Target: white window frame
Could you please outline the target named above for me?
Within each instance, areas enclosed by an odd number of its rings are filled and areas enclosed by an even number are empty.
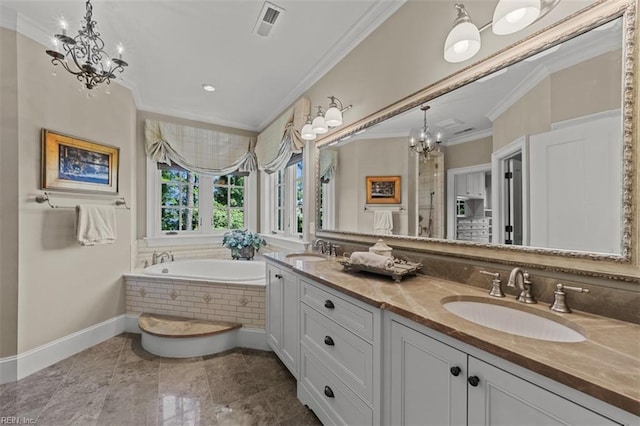
[[[202,203],[202,194],[213,194],[213,179],[206,176],[200,176],[200,182],[199,217],[201,221],[198,231],[180,231],[176,234],[169,234],[161,229],[161,174],[154,160],[146,158],[146,239],[149,247],[153,247],[173,245],[184,245],[208,243],[221,243],[223,234],[227,231],[222,229],[214,230],[211,223],[207,223],[203,218],[213,218],[213,203],[206,202]],[[245,192],[244,196],[245,228],[257,231],[257,191],[258,187],[257,180],[257,173],[253,173],[245,177],[244,184]]]
[[[283,179],[284,197],[285,201],[284,206],[284,230],[277,230],[277,210],[278,206],[277,199],[277,183],[278,171],[269,176],[270,184],[270,188],[269,195],[271,199],[271,205],[270,214],[271,212],[270,228],[271,234],[277,235],[282,237],[295,238],[301,238],[302,232],[297,232],[297,217],[296,213],[297,207],[297,202],[296,198],[297,190],[296,186],[297,180],[296,172],[297,170],[297,162],[284,169]],[[303,182],[303,175],[299,179]]]

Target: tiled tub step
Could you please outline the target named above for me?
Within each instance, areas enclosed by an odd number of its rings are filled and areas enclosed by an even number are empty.
[[[144,349],[151,353],[159,356],[175,358],[183,358],[209,355],[236,347],[238,329],[242,327],[242,324],[218,321],[211,321],[154,314],[144,313],[139,316],[138,324],[142,334],[141,342]]]

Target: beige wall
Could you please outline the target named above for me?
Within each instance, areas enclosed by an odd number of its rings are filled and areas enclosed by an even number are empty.
[[[144,149],[145,142],[144,135],[144,126],[145,120],[149,119],[181,124],[187,126],[222,131],[229,133],[250,136],[257,136],[257,133],[233,128],[174,117],[156,113],[144,111],[138,111],[137,116],[136,130],[135,157],[136,191],[137,192],[136,203],[138,209],[136,221],[137,229],[136,238],[140,239],[146,237],[146,157]],[[256,204],[259,205],[259,199]]]
[[[592,114],[621,108],[622,67],[621,50],[616,50],[549,75],[499,116],[493,123],[494,150],[504,147],[524,134],[535,134],[550,131],[553,123]]]
[[[18,173],[18,149],[19,145],[18,130],[18,96],[17,89],[18,69],[16,64],[17,50],[16,32],[0,28],[0,358],[12,356],[17,353],[18,337],[17,331],[18,323],[18,229],[18,186],[16,177]]]
[[[354,232],[373,233],[373,212],[364,210],[366,202],[366,188],[365,184],[367,176],[401,176],[401,203],[405,210],[402,214],[393,214],[394,225],[393,234],[406,235],[408,231],[408,217],[406,211],[409,207],[408,163],[410,154],[404,138],[362,140],[342,146],[338,151],[338,165],[336,173],[336,229]]]
[[[130,269],[131,246],[135,233],[135,208],[131,210],[120,209],[116,210],[117,236],[116,244],[82,247],[74,239],[75,209],[54,209],[34,202],[35,195],[39,194],[40,142],[40,129],[45,128],[93,141],[120,147],[119,192],[131,204],[135,198],[134,151],[136,107],[129,90],[112,83],[112,94],[99,93],[97,97],[89,99],[77,90],[79,83],[70,75],[58,67],[56,78],[52,74],[52,66],[41,45],[19,34],[17,40],[17,74],[19,149],[18,155],[6,160],[17,163],[20,169],[17,175],[18,201],[13,208],[19,212],[18,241],[19,270],[18,337],[17,353],[21,353],[124,313],[124,290],[122,274]],[[55,203],[72,207],[80,203],[100,203],[96,197],[81,198],[70,195],[55,197]]]
[[[452,145],[445,147],[445,170],[471,166],[490,163],[493,146],[493,137],[487,137],[467,142]]]

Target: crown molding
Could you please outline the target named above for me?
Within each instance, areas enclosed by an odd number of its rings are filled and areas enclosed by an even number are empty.
[[[547,77],[551,74],[544,65],[539,65],[522,79],[522,83],[516,86],[500,101],[485,115],[492,123],[496,119],[512,106],[527,93],[531,90]]]
[[[407,0],[377,0],[357,22],[339,38],[337,42],[327,51],[317,63],[312,66],[310,71],[305,78],[296,85],[273,109],[274,113],[271,114],[257,126],[262,130],[278,117],[283,111],[291,105],[321,78],[334,67],[349,53],[404,4]]]
[[[484,138],[489,137],[493,135],[493,128],[483,129],[478,131],[467,133],[463,136],[457,138],[449,139],[442,144],[446,147],[469,142]]]
[[[0,6],[0,27],[15,31],[17,26],[17,16],[15,11],[4,6]]]

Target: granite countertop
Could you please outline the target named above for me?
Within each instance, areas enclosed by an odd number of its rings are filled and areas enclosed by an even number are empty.
[[[331,259],[308,262],[287,258],[285,253],[269,253],[266,257],[301,274],[373,306],[390,311],[557,381],[636,415],[640,415],[640,325],[577,311],[567,314],[556,313],[550,310],[547,304],[524,305],[509,297],[499,299],[488,297],[488,291],[445,280],[423,275],[405,278],[401,283],[395,283],[388,277],[356,273],[345,273],[339,263]],[[573,343],[551,342],[519,336],[484,327],[463,319],[445,309],[441,301],[445,298],[481,298],[490,303],[513,303],[515,308],[526,310],[571,326],[587,336],[587,341]]]

